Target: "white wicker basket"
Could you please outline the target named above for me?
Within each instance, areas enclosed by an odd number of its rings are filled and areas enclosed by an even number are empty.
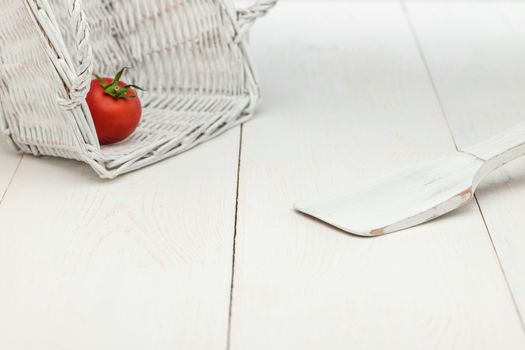
[[[111,178],[178,154],[221,133],[229,128],[250,118],[260,97],[258,83],[246,51],[246,35],[253,22],[274,6],[277,0],[261,0],[245,10],[236,11],[232,0],[85,0],[0,0],[0,129],[18,150],[35,155],[47,155],[79,160],[87,163],[102,177]],[[141,125],[131,138],[119,144],[100,147],[90,113],[85,102],[93,72],[110,76],[124,65],[133,67],[126,77],[127,82],[139,84],[148,91],[141,96],[144,109]]]

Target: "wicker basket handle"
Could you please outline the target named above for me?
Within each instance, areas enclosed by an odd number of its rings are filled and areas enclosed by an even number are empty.
[[[59,99],[60,105],[67,109],[73,109],[80,105],[84,102],[89,91],[93,72],[93,57],[92,48],[90,42],[90,28],[82,6],[82,0],[69,0],[69,11],[75,31],[75,42],[76,50],[74,59],[75,67],[75,75],[71,80],[71,84],[69,87],[69,99]]]
[[[60,105],[67,109],[73,109],[80,105],[84,102],[89,90],[93,72],[93,57],[92,48],[90,44],[90,28],[84,12],[83,11],[82,0],[69,0],[69,11],[75,30],[76,57],[75,58],[76,68],[75,75],[71,80],[71,84],[68,99],[59,99]],[[239,10],[237,13],[240,30],[237,37],[241,40],[258,18],[264,16],[269,10],[275,6],[278,0],[258,0],[255,4],[245,9]]]
[[[276,4],[278,0],[259,0],[254,4],[244,9],[238,10],[237,14],[240,30],[239,37],[243,37],[249,30],[253,25],[258,18],[263,16],[267,14],[269,10],[273,8]]]

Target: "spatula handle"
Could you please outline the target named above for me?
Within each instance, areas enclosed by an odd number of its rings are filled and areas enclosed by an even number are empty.
[[[485,161],[490,169],[486,170],[494,170],[506,163],[522,156],[525,155],[525,122],[524,122],[496,136],[478,144],[470,147],[464,150],[463,151],[473,155]]]

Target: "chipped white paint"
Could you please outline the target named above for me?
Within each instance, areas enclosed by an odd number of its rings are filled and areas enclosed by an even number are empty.
[[[480,144],[476,145],[447,157],[423,163],[386,176],[376,180],[357,192],[349,194],[317,204],[296,205],[296,209],[304,213],[317,218],[345,231],[362,236],[377,236],[408,228],[436,218],[468,203],[473,197],[474,192],[483,178],[506,163],[525,154],[525,122],[510,130]]]
[[[525,78],[525,2],[494,2],[441,2],[427,3],[413,2],[407,3],[408,14],[413,22],[419,38],[434,82],[458,147],[465,148],[524,121],[525,101],[524,97]],[[523,211],[525,200],[525,158],[506,165],[492,174],[478,188],[476,196],[496,250],[516,303],[521,312],[522,320],[525,320],[525,218]]]

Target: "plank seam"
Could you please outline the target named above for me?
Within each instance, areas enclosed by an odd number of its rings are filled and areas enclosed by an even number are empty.
[[[497,259],[500,270],[503,276],[506,283],[507,287],[509,293],[516,311],[521,324],[521,326],[525,334],[525,323],[520,311],[514,294],[511,288],[504,268],[502,264],[494,242],[493,238],[491,234],[480,204],[476,194],[474,198],[484,224],[487,233],[494,251],[494,253]]]
[[[406,19],[419,53],[421,59],[424,65],[425,69],[441,111],[443,117],[445,121],[456,150],[460,152],[467,153],[459,149],[448,119],[444,106],[431,72],[419,38],[414,25],[407,8],[405,0],[400,0],[401,5]],[[476,195],[474,195],[474,198],[487,234],[491,243],[494,253],[511,299],[521,325],[523,331],[525,332],[525,323],[517,304],[515,297],[513,293],[502,263],[498,253],[490,230],[485,219],[483,211]]]
[[[231,346],[231,331],[232,325],[233,303],[234,280],[235,276],[236,250],[237,236],[238,219],[239,199],[240,180],[241,162],[242,153],[243,133],[244,126],[242,123],[240,126],[239,144],[238,155],[237,171],[236,198],[234,216],[234,227],[233,240],[232,261],[231,276],[230,291],[229,312],[228,317],[227,340],[227,344],[226,349],[230,350]]]
[[[5,190],[0,196],[0,206],[2,205],[3,201],[7,195],[7,194],[16,175],[18,171],[21,164],[22,160],[24,157],[24,155],[22,155],[19,160],[12,175],[9,180],[8,185],[7,185]]]
[[[429,67],[428,63],[424,54],[423,49],[421,43],[409,14],[404,0],[400,0],[401,7],[409,27],[412,36],[414,40],[419,54],[423,64],[425,68],[426,74],[432,87],[433,91],[438,103],[442,116],[444,119],[455,148],[459,151],[459,149],[446,114],[440,95],[436,86]]]

